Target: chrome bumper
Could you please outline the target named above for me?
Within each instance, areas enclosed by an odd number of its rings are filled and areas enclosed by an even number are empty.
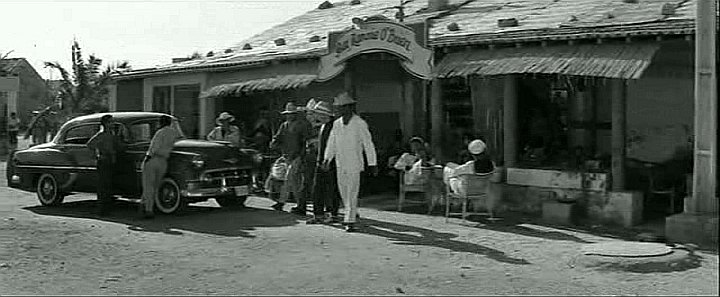
[[[242,185],[240,186],[229,187],[209,188],[201,188],[189,190],[184,190],[181,192],[182,196],[194,198],[199,197],[207,197],[230,196],[246,196],[250,195],[250,185]]]

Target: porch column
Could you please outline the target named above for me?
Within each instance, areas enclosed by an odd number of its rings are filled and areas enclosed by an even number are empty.
[[[612,170],[611,174],[612,178],[612,191],[622,191],[625,187],[625,168],[626,146],[626,88],[623,80],[619,79],[610,80],[612,109],[612,139],[611,143],[612,151]]]
[[[209,101],[215,99],[209,98],[199,98],[199,118],[198,122],[199,128],[198,130],[201,138],[209,133],[207,130],[208,126],[207,124],[209,117],[210,119],[210,114],[208,110]]]
[[[504,92],[503,96],[504,100],[503,107],[503,123],[504,131],[503,136],[504,150],[504,167],[509,168],[517,165],[517,148],[518,138],[517,134],[518,120],[518,115],[517,78],[512,75],[505,76],[504,85]]]
[[[147,79],[143,79],[143,111],[152,111],[153,109],[153,85],[150,85]]]
[[[717,215],[717,199],[716,195],[717,171],[717,95],[716,42],[716,18],[714,14],[716,10],[717,1],[697,1],[696,41],[695,106],[695,113],[694,132],[695,136],[694,151],[694,165],[692,195],[689,202],[689,211],[693,213],[709,213]]]
[[[691,197],[686,198],[685,212],[666,218],[666,235],[669,240],[676,242],[686,243],[690,242],[710,247],[718,245],[718,217],[716,189],[717,177],[717,90],[716,40],[717,36],[715,16],[717,1],[697,1],[697,8],[695,56],[695,83],[694,160],[693,181]]]
[[[403,85],[403,95],[403,109],[400,111],[402,119],[403,127],[403,135],[407,138],[418,133],[415,128],[415,106],[417,105],[414,86],[414,82],[412,78],[408,77],[402,81]]]
[[[442,137],[444,120],[443,120],[442,97],[442,91],[441,80],[437,78],[432,80],[431,87],[430,105],[431,125],[431,138],[433,150],[436,156],[444,157],[442,149]]]
[[[108,101],[107,103],[109,112],[110,111],[117,111],[117,84],[110,84],[108,87]]]

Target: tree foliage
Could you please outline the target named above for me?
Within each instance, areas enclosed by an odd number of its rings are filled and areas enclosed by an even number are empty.
[[[57,62],[45,62],[45,67],[57,70],[61,76],[61,80],[60,89],[57,95],[59,100],[60,108],[71,114],[101,112],[107,110],[107,102],[109,95],[108,86],[111,79],[111,75],[131,68],[127,61],[123,61],[109,64],[104,67],[101,59],[94,55],[90,55],[84,60],[79,43],[74,41],[72,47],[72,69],[69,71]]]

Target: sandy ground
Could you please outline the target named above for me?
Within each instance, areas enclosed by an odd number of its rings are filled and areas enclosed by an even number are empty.
[[[595,270],[576,265],[582,244],[620,239],[506,220],[474,226],[461,225],[457,219],[445,224],[444,217],[409,213],[395,213],[395,201],[373,196],[361,201],[362,226],[359,233],[347,233],[333,226],[305,225],[299,216],[272,211],[269,200],[257,197],[250,198],[247,209],[227,210],[218,208],[214,201],[194,205],[183,215],[158,217],[151,221],[136,219],[132,202],[119,202],[116,213],[105,219],[93,214],[94,195],[70,196],[61,207],[40,207],[34,194],[7,188],[0,184],[0,294],[70,294],[75,295],[166,294],[360,294],[364,295],[393,294],[457,294],[490,295],[499,294],[602,295],[709,295],[718,293],[718,258],[717,254],[701,253],[700,267],[667,273],[640,273]],[[5,183],[4,172],[0,176],[0,183]]]

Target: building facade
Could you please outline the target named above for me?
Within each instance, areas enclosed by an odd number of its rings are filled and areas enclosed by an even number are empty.
[[[215,114],[228,110],[250,124],[262,109],[278,112],[289,100],[301,104],[311,98],[326,100],[345,90],[358,99],[358,111],[368,120],[382,157],[393,155],[410,136],[421,136],[429,140],[441,162],[453,161],[467,138],[483,138],[496,162],[503,167],[506,185],[502,205],[505,210],[538,214],[559,212],[569,220],[575,216],[628,226],[682,212],[692,170],[694,123],[695,14],[697,1],[534,0],[511,5],[503,1],[450,1],[434,0],[409,2],[401,13],[390,7],[395,1],[365,0],[327,4],[227,49],[212,52],[202,59],[185,61],[151,69],[138,70],[118,76],[112,104],[116,110],[146,110],[169,111],[182,118],[190,135],[201,137],[213,126]]]

